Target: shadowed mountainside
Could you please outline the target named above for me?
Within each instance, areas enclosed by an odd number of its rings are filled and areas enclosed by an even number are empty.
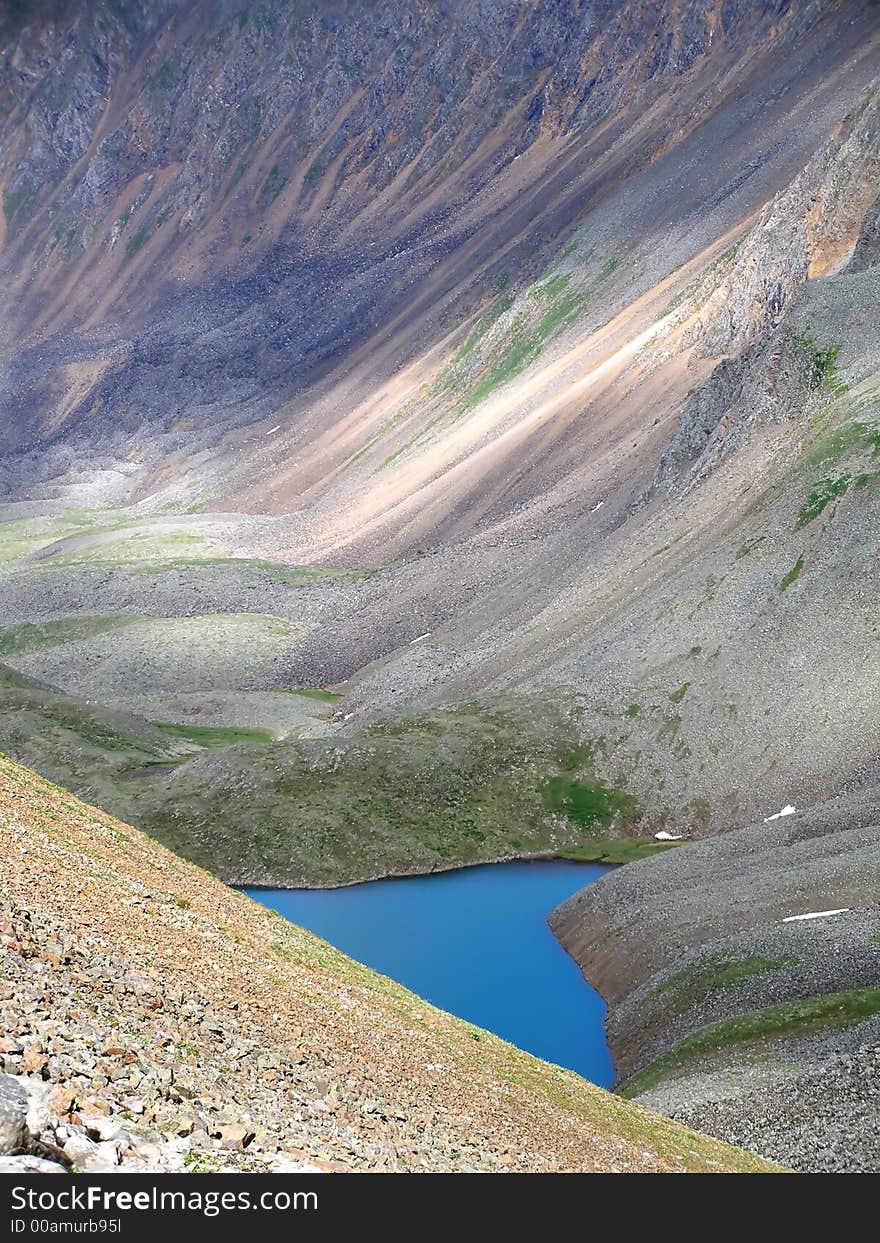
[[[877,371],[878,8],[870,3],[636,3],[430,5],[77,3],[7,6],[2,31],[4,333],[0,657],[6,666],[0,741],[9,753],[142,825],[232,879],[333,880],[518,853],[606,849],[594,840],[667,827],[697,835],[834,793],[874,762],[875,642]]]

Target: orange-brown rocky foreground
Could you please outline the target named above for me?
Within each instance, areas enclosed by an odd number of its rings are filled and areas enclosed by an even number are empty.
[[[0,832],[2,836],[2,1046],[0,1149],[18,1148],[18,1155],[1,1157],[3,1167],[60,1168],[59,1156],[81,1169],[177,1170],[672,1171],[757,1171],[768,1168],[760,1159],[648,1113],[434,1008],[228,888],[140,834],[0,756]],[[16,1082],[30,1097],[29,1134],[15,1135]]]

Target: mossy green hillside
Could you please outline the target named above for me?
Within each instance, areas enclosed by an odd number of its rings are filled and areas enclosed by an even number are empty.
[[[122,814],[180,853],[230,880],[282,884],[336,884],[394,872],[422,871],[513,856],[573,854],[582,858],[637,857],[653,846],[646,841],[631,845],[629,835],[639,811],[631,795],[599,774],[592,749],[579,737],[576,722],[554,701],[464,706],[425,714],[381,719],[355,737],[269,741],[260,730],[200,727],[174,722],[151,723],[123,713],[109,713],[24,678],[0,694],[0,749],[116,814]]]
[[[780,593],[787,591],[799,578],[804,568],[805,562],[805,557],[802,553],[797,559],[794,564],[783,577],[780,581],[779,586]]]

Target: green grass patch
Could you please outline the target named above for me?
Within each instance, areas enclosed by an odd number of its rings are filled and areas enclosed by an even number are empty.
[[[615,865],[622,865],[655,855],[669,849],[681,846],[684,842],[665,842],[643,837],[631,838],[597,838],[578,846],[560,851],[558,857],[566,860],[578,862],[597,862]]]
[[[452,361],[453,366],[459,364],[468,358],[476,349],[498,320],[513,305],[513,296],[509,293],[503,293],[496,298],[488,309],[479,319],[464,343],[457,352]]]
[[[626,822],[634,818],[636,807],[635,800],[622,790],[607,786],[600,782],[591,783],[575,780],[561,774],[549,777],[542,782],[540,787],[543,804],[548,812],[562,814],[570,821],[584,829],[592,830],[609,826],[616,821]]]
[[[571,275],[568,273],[554,275],[537,287],[537,291],[542,295],[551,299],[556,299],[565,291],[571,280]]]
[[[803,570],[805,562],[804,554],[801,554],[793,566],[782,579],[779,584],[779,592],[784,593],[799,578]]]
[[[176,559],[203,549],[207,555],[210,551],[210,545],[203,537],[183,532],[175,532],[155,535],[138,532],[125,538],[101,542],[96,541],[77,548],[60,548],[56,554],[40,563],[40,568],[58,566],[152,563]],[[103,529],[113,529],[127,524],[124,520],[116,524],[112,523]],[[95,534],[102,528],[95,528]]]
[[[570,274],[558,274],[533,288],[530,300],[541,313],[536,323],[531,314],[522,313],[516,319],[504,347],[462,400],[458,409],[459,414],[465,413],[485,400],[493,391],[518,375],[539,357],[549,339],[581,314],[589,300],[589,292],[569,292]]]
[[[325,703],[335,703],[343,698],[342,694],[323,688],[301,687],[296,688],[292,688],[292,693]]]
[[[824,479],[818,482],[811,491],[804,506],[800,512],[795,528],[800,529],[812,522],[822,514],[828,505],[846,495],[852,481],[850,474],[845,474],[836,479]]]
[[[101,615],[81,617],[76,616],[39,623],[21,623],[0,629],[0,657],[14,656],[58,645],[92,639],[117,628],[143,620],[135,615]]]
[[[229,746],[240,743],[259,744],[274,742],[277,737],[271,732],[260,728],[213,726],[201,726],[170,722],[152,721],[151,724],[169,736],[185,740],[206,748]]]
[[[806,354],[808,362],[808,381],[811,389],[823,389],[835,395],[841,395],[847,391],[847,387],[840,379],[838,372],[837,361],[840,351],[840,344],[823,350],[809,336],[795,338]]]
[[[129,756],[133,753],[145,753],[148,749],[132,737],[124,734],[104,717],[100,709],[91,710],[85,705],[71,698],[59,698],[56,702],[48,704],[42,709],[41,718],[49,729],[57,728],[74,737],[79,745],[83,744],[102,752]],[[86,757],[77,755],[75,762],[86,762]],[[68,752],[69,744],[65,741],[64,750]],[[76,776],[80,779],[83,774],[77,771]],[[156,757],[148,754],[148,758]]]
[[[528,327],[525,317],[520,317],[516,324],[506,347],[484,376],[476,383],[461,403],[460,412],[464,413],[480,404],[497,388],[511,380],[539,357],[544,343],[540,335]]]
[[[10,539],[0,539],[0,562],[13,562],[21,559],[45,544],[48,539],[37,537],[30,538]]]
[[[872,486],[880,480],[880,471],[874,471],[860,473],[854,480],[854,485],[857,489],[862,490]]]
[[[821,438],[811,451],[807,459],[809,465],[819,465],[830,461],[835,463],[852,454],[870,452],[873,457],[880,457],[880,425],[859,420],[854,420],[833,429]]]
[[[99,516],[88,520],[91,524],[62,530],[32,539],[33,546],[38,547],[76,535],[98,535],[107,531],[123,531],[122,538],[89,542],[77,548],[59,544],[58,551],[32,566],[34,574],[61,568],[112,565],[150,573],[183,569],[192,566],[242,568],[270,573],[281,582],[297,586],[306,586],[332,580],[354,583],[368,578],[379,572],[375,567],[355,569],[319,566],[288,565],[281,562],[233,556],[217,551],[215,545],[202,536],[180,531],[154,535],[147,530],[137,529],[126,535],[123,529],[136,525],[139,520]],[[6,545],[14,550],[22,541],[16,538],[0,541],[0,561]],[[203,512],[205,502],[195,502],[182,511],[186,513]],[[6,534],[1,525],[0,534]]]
[[[653,991],[652,995],[662,995],[672,991],[679,993],[674,1010],[678,1011],[712,991],[738,988],[755,977],[774,972],[795,964],[797,960],[790,956],[773,959],[756,956],[733,958],[717,953],[705,957],[681,971],[669,976]]]
[[[880,1012],[880,987],[851,990],[789,1002],[744,1014],[699,1030],[643,1069],[623,1086],[621,1093],[625,1098],[632,1098],[652,1088],[693,1060],[715,1055],[734,1046],[806,1035],[855,1025]]]

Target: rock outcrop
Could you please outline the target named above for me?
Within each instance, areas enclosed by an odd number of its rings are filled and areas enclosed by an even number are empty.
[[[27,1092],[18,1080],[3,1074],[0,1078],[0,1157],[16,1153],[27,1147],[29,1136],[29,1132],[27,1124],[28,1098]]]

